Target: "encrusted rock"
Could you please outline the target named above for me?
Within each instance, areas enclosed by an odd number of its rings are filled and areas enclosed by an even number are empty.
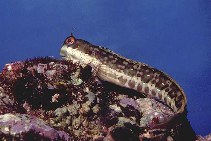
[[[71,140],[71,138],[68,134],[63,131],[59,131],[47,125],[44,121],[33,116],[31,116],[24,114],[13,114],[7,113],[9,114],[0,115],[0,135],[1,135],[0,139],[3,140],[3,139],[8,140],[12,138],[12,139],[17,140],[23,140],[29,136],[35,139],[39,138],[40,140],[42,139],[47,140]],[[34,137],[31,136],[34,135]],[[6,136],[9,135],[11,136]]]
[[[190,125],[186,117],[186,113],[174,118],[165,124],[166,120],[171,118],[174,114],[172,110],[167,106],[153,99],[145,98],[139,93],[104,82],[91,75],[92,74],[90,66],[82,67],[74,63],[62,60],[58,60],[50,57],[45,58],[37,58],[31,59],[21,62],[16,62],[6,65],[0,75],[0,136],[0,140],[7,140],[11,139],[18,140],[25,140],[33,136],[35,140],[49,140],[94,141],[129,141],[160,140],[173,140],[177,141],[184,140],[194,140],[195,134]]]

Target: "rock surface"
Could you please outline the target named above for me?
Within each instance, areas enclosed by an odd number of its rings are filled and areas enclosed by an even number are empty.
[[[173,111],[165,105],[153,99],[145,98],[143,95],[131,90],[113,85],[102,81],[92,75],[91,66],[82,67],[76,64],[62,60],[47,57],[45,58],[38,58],[30,59],[25,61],[6,64],[0,75],[0,140],[60,140],[83,141],[126,141],[171,140],[179,141],[184,140],[188,141],[196,140],[196,136],[189,123],[186,117],[186,113],[174,118],[169,122],[165,124],[161,124],[174,115]],[[200,140],[209,138],[198,137]]]

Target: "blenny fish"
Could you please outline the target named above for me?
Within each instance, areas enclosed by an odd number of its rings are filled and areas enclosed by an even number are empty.
[[[61,49],[60,54],[64,58],[62,59],[71,60],[77,62],[83,66],[90,65],[93,69],[94,74],[99,78],[104,81],[105,81],[124,87],[135,90],[141,94],[143,94],[147,97],[156,99],[156,100],[160,101],[172,109],[176,115],[184,112],[187,103],[186,96],[184,92],[180,86],[170,76],[163,72],[144,63],[135,61],[124,57],[104,47],[94,45],[82,39],[77,39],[72,35],[66,38]]]

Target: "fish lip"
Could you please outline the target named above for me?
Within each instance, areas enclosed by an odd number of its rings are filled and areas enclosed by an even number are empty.
[[[67,54],[65,50],[61,48],[60,53],[60,55],[63,59],[63,57],[67,57]]]
[[[66,57],[65,56],[61,56],[62,59],[66,59]]]

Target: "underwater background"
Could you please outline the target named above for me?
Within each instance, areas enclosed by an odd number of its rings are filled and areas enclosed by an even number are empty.
[[[138,0],[130,2],[122,0],[110,1],[87,0],[81,1],[77,0],[65,0],[61,1],[57,0],[52,1],[32,0],[31,1],[25,0],[14,1],[0,0],[0,68],[4,68],[4,64],[20,60],[41,56],[53,56],[60,59],[59,52],[60,48],[65,38],[73,32],[76,37],[84,39],[96,45],[104,46],[128,58],[146,63],[163,71],[170,75],[179,83],[186,93],[188,101],[188,118],[196,134],[205,135],[211,132],[211,38],[211,0],[183,0],[171,1],[165,0],[161,1],[151,0]]]

